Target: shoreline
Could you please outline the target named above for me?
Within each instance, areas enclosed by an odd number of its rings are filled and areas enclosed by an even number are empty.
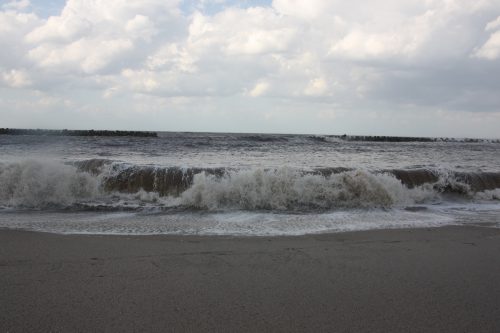
[[[0,229],[0,331],[110,331],[114,332],[151,331],[305,331],[424,332],[494,332],[500,330],[500,264],[500,229],[474,226],[447,226],[438,228],[412,229],[392,229],[274,237],[150,235],[74,235]]]
[[[361,233],[365,233],[417,231],[431,231],[435,229],[459,228],[488,229],[500,230],[500,226],[492,222],[460,224],[450,224],[403,227],[384,227],[368,229],[323,231],[300,234],[212,234],[198,233],[200,234],[166,233],[158,233],[108,232],[60,232],[51,230],[4,227],[0,226],[0,233],[7,232],[49,235],[67,237],[85,237],[134,238],[139,238],[149,239],[162,238],[175,240],[183,238],[188,239],[192,238],[197,239],[231,240],[268,239],[288,239],[292,240],[320,236],[329,236],[333,237],[343,235],[355,235]]]

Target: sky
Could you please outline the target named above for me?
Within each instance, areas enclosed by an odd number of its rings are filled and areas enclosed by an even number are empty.
[[[14,0],[0,3],[0,127],[25,128],[232,132],[335,134],[468,137],[500,138],[500,0],[350,0],[260,0],[256,1],[202,0]]]

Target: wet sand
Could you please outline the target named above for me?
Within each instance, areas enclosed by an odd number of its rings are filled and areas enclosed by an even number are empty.
[[[60,235],[19,231],[0,230],[0,332],[64,332],[87,331],[126,332],[208,331],[227,332],[245,331],[318,332],[500,332],[500,229],[473,227],[446,227],[434,229],[388,230],[295,237],[263,238],[159,236],[116,236]]]

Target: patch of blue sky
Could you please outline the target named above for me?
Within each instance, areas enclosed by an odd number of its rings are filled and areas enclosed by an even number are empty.
[[[271,6],[273,0],[243,0],[239,1],[229,0],[185,0],[181,2],[180,8],[184,14],[188,15],[195,11],[199,11],[205,15],[214,15],[229,7],[245,8],[256,7],[266,7]]]
[[[189,15],[195,11],[199,11],[205,15],[214,15],[228,7],[246,8],[255,7],[268,7],[272,5],[272,0],[242,0],[238,1],[234,0],[183,0],[180,4],[180,9],[185,15]],[[30,6],[26,9],[34,12],[40,17],[45,18],[60,14],[60,13],[64,7],[67,0],[30,0]],[[7,4],[12,1],[0,1],[2,5]]]
[[[30,0],[30,7],[27,8],[30,9],[36,14],[40,17],[45,18],[56,15],[60,14],[65,5],[66,0]]]

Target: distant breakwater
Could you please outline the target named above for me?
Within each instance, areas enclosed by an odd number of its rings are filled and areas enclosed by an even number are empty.
[[[482,143],[486,142],[493,143],[500,143],[500,139],[469,138],[458,138],[436,137],[413,137],[391,136],[373,136],[351,135],[345,135],[340,135],[308,136],[309,139],[314,140],[320,142],[331,142],[332,140],[349,141],[372,142],[455,142],[478,143]]]
[[[0,128],[0,134],[7,135],[28,135],[51,136],[104,136],[108,137],[113,136],[121,136],[144,137],[156,137],[158,136],[156,132],[132,131],[127,131],[99,130],[66,130],[68,129],[58,130],[34,129],[20,129]]]
[[[385,142],[434,142],[439,140],[437,138],[417,137],[409,137],[387,136],[359,136],[343,135],[341,136],[333,136],[337,138],[348,141],[362,141]]]

